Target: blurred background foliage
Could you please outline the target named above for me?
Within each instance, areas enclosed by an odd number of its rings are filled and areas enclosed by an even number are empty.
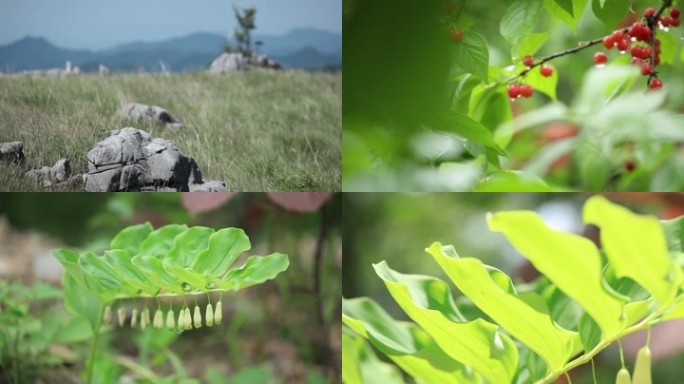
[[[515,251],[502,235],[490,232],[486,223],[486,213],[507,210],[534,210],[553,228],[593,237],[597,234],[582,224],[582,206],[590,194],[572,193],[414,193],[410,194],[392,193],[345,193],[343,199],[345,212],[342,223],[344,243],[343,296],[347,298],[366,296],[371,297],[396,319],[409,319],[389,295],[382,281],[374,272],[372,264],[385,260],[391,268],[403,273],[435,276],[446,282],[451,281],[424,250],[434,241],[453,245],[460,256],[478,258],[510,275],[515,283],[523,283],[539,276],[524,258]],[[684,321],[673,321],[662,327],[653,329],[651,348],[657,362],[654,366],[654,383],[681,383],[684,376],[684,343],[678,335],[684,331]],[[639,213],[656,215],[664,219],[684,215],[684,194],[636,193],[614,193],[607,196]],[[614,382],[616,373],[620,366],[617,349],[613,346],[599,355],[597,377],[599,383]],[[635,334],[623,340],[630,365],[634,363],[634,356],[645,340],[645,334]],[[590,364],[573,371],[573,383],[593,383]],[[457,301],[461,296],[453,285],[449,282],[460,309],[468,310],[466,303]]]
[[[503,14],[514,1],[433,0],[423,1],[344,0],[343,20],[345,80],[343,86],[343,188],[347,191],[644,191],[678,191],[684,188],[684,155],[679,147],[684,140],[681,114],[684,109],[684,94],[676,91],[684,86],[684,53],[681,27],[658,33],[666,46],[658,74],[665,84],[665,92],[644,94],[647,80],[629,65],[629,56],[609,51],[609,66],[595,69],[591,58],[601,45],[553,60],[554,78],[533,77],[536,67],[525,81],[536,87],[533,98],[510,102],[506,94],[507,79],[522,70],[521,57],[525,53],[510,45],[499,30]],[[544,8],[533,32],[548,36],[534,56],[538,58],[576,46],[581,42],[603,36],[636,21],[646,7],[658,7],[660,0],[638,0],[619,2],[621,9],[599,19],[591,9],[598,0],[588,0],[575,31]],[[449,38],[453,27],[463,31],[463,41],[455,42]],[[488,66],[473,56],[482,48],[487,53]],[[634,171],[627,171],[629,161],[635,165]]]
[[[168,193],[94,194],[68,193],[56,194],[6,193],[0,196],[0,346],[0,382],[79,383],[92,334],[85,322],[66,311],[62,304],[61,269],[50,254],[50,249],[66,246],[99,252],[107,248],[112,236],[126,226],[149,221],[155,228],[170,223],[210,226],[217,229],[231,226],[243,228],[252,242],[251,254],[264,254],[276,251],[289,254],[290,268],[275,280],[240,292],[223,294],[224,321],[222,325],[181,333],[154,329],[108,328],[102,336],[95,364],[96,382],[167,383],[334,383],[340,381],[340,311],[341,235],[339,225],[341,217],[341,196],[327,193],[274,193],[178,194]]]

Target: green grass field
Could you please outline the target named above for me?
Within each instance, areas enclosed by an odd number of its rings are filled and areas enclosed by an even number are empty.
[[[19,177],[26,170],[46,165],[50,166],[63,157],[70,159],[75,173],[85,173],[87,169],[86,153],[113,130],[129,126],[146,130],[154,136],[173,140],[181,151],[197,161],[206,180],[224,180],[230,191],[336,191],[341,189],[341,93],[342,75],[293,71],[273,72],[252,71],[225,76],[191,73],[167,76],[147,74],[122,74],[105,77],[85,76],[63,78],[38,78],[0,77],[0,142],[22,140],[27,163],[23,169],[0,167],[0,190],[19,191],[41,190]],[[178,132],[159,126],[140,123],[116,116],[117,109],[129,102],[157,105],[167,109],[186,125]]]

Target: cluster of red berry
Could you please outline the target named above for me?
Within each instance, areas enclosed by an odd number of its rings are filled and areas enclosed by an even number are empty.
[[[608,49],[617,48],[623,55],[629,48],[632,59],[631,64],[640,66],[642,75],[649,76],[649,89],[656,89],[662,88],[663,84],[661,80],[657,78],[655,67],[660,64],[661,41],[655,37],[655,31],[652,31],[648,24],[641,22],[636,22],[627,28],[615,31],[610,35],[604,37],[602,41],[605,48]],[[645,18],[652,25],[657,25],[662,30],[668,30],[670,26],[680,26],[680,10],[677,8],[671,8],[669,12],[669,16],[659,17],[655,20],[652,19],[657,11],[653,8],[647,8],[644,13]],[[603,52],[598,52],[594,54],[593,61],[598,66],[603,66],[608,60],[607,55]]]
[[[521,84],[513,83],[508,86],[507,93],[511,99],[522,98],[527,98],[532,96],[533,90],[531,86],[526,84]],[[554,70],[552,66],[543,64],[539,66],[540,74],[544,77],[549,77],[553,75]],[[528,55],[523,58],[523,63],[526,67],[530,68],[534,66],[534,58]]]

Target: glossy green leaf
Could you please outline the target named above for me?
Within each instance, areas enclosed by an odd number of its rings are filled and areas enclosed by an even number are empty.
[[[492,173],[478,183],[474,190],[478,192],[552,192],[555,190],[547,184],[539,177],[519,171],[501,171]]]
[[[174,245],[169,252],[165,260],[180,266],[189,267],[194,261],[194,259],[197,255],[208,247],[209,239],[214,232],[213,228],[198,226],[190,228],[176,236],[174,241]]]
[[[586,351],[590,351],[594,349],[599,343],[601,339],[601,330],[597,323],[587,314],[585,314],[580,318],[579,325],[579,331],[582,344]]]
[[[600,0],[592,0],[592,10],[595,16],[605,24],[608,28],[615,28],[620,20],[629,12],[630,4],[629,0],[609,0],[602,4]]]
[[[65,269],[67,273],[72,276],[79,285],[84,287],[86,286],[83,275],[82,270],[79,264],[78,265],[79,254],[71,250],[67,249],[55,249],[51,251],[53,255],[60,263]]]
[[[237,290],[261,283],[272,279],[281,272],[285,271],[289,265],[289,261],[286,255],[279,253],[274,253],[266,256],[250,256],[242,267],[230,270],[221,280],[213,280],[220,287],[226,289]]]
[[[520,60],[526,56],[534,56],[537,52],[549,38],[550,34],[549,32],[542,32],[540,33],[531,33],[525,36],[521,41],[517,49],[517,54],[513,55],[515,60]]]
[[[674,65],[675,57],[676,52],[678,48],[678,44],[677,39],[672,33],[659,33],[657,36],[661,43],[661,49],[660,60],[662,64]]]
[[[130,254],[134,255],[138,253],[142,243],[153,230],[153,228],[149,222],[128,227],[120,231],[111,241],[111,249],[119,249],[128,251]]]
[[[218,231],[209,237],[208,248],[199,253],[192,265],[192,269],[202,274],[209,276],[222,276],[226,271],[242,253],[250,249],[251,245],[247,236],[242,229],[234,228],[226,228]]]
[[[196,290],[202,290],[207,288],[207,281],[206,277],[191,269],[186,267],[179,266],[174,263],[172,263],[169,259],[165,259],[162,264],[167,271],[171,274],[175,276],[181,281],[181,285],[185,283],[189,284],[191,289]]]
[[[68,273],[63,276],[64,298],[65,307],[72,313],[85,318],[92,329],[95,330],[97,326],[103,306],[103,303],[94,295],[86,289],[81,286],[71,274]]]
[[[343,382],[347,384],[364,384],[387,383],[404,383],[401,373],[396,367],[391,364],[385,363],[378,358],[370,347],[365,343],[363,339],[357,338],[343,332],[343,347],[344,355],[348,361],[354,362],[345,368],[343,363]]]
[[[555,67],[553,72],[550,77],[546,77],[542,76],[538,66],[530,71],[527,75],[526,79],[527,83],[535,89],[535,90],[544,94],[551,98],[553,101],[557,101],[556,90],[559,76],[558,71]]]
[[[508,8],[503,15],[500,26],[500,32],[509,43],[515,48],[523,38],[532,32],[536,25],[541,15],[542,7],[542,0],[515,0]]]
[[[463,39],[459,42],[452,45],[452,57],[459,67],[465,71],[472,74],[485,82],[489,81],[488,71],[489,63],[489,52],[486,40],[478,34],[466,29],[463,33]]]
[[[601,263],[599,252],[591,241],[581,236],[554,230],[547,226],[536,213],[525,211],[512,211],[493,214],[488,219],[489,228],[493,231],[503,233],[515,248],[534,265],[536,269],[545,275],[567,295],[583,307],[601,327],[605,337],[615,336],[624,326],[624,321],[621,321],[623,301],[605,291],[602,284]]]
[[[343,332],[342,337],[342,358],[343,362],[342,367],[342,379],[344,383],[351,384],[362,384],[363,382],[360,365],[361,361],[360,357],[360,352],[363,347],[363,340],[352,336],[346,332]]]
[[[534,306],[515,295],[505,291],[491,279],[487,270],[480,260],[473,258],[463,258],[448,256],[442,251],[443,247],[440,243],[435,243],[425,250],[432,256],[461,292],[474,302],[480,309],[517,339],[542,357],[552,371],[559,371],[572,355],[579,341],[577,333],[559,328],[553,323],[545,304],[540,298]]]
[[[653,295],[658,302],[663,304],[672,299],[681,281],[681,274],[675,276],[675,267],[669,257],[664,232],[659,222],[655,217],[637,215],[625,208],[612,203],[602,196],[594,196],[587,201],[584,207],[583,216],[585,223],[597,225],[601,230],[601,244],[618,277],[629,277],[638,283]]]
[[[103,285],[108,288],[115,288],[124,286],[124,282],[106,261],[103,257],[98,256],[91,252],[87,251],[80,255],[78,260],[79,266],[87,273],[99,279],[102,284]]]
[[[159,228],[149,234],[147,238],[142,243],[140,247],[140,256],[151,256],[159,258],[166,256],[166,255],[173,246],[175,237],[189,228],[185,225],[175,224],[171,224]]]
[[[118,272],[119,276],[128,284],[134,287],[145,291],[152,294],[159,290],[147,280],[146,276],[139,271],[137,267],[132,264],[132,256],[128,251],[121,249],[113,249],[105,251],[104,258],[109,265]]]
[[[434,129],[445,132],[454,133],[462,137],[491,148],[501,155],[506,154],[497,146],[491,133],[485,126],[466,115],[453,112],[449,112],[434,116],[431,125]]]
[[[543,0],[544,6],[548,12],[556,18],[569,26],[575,33],[577,30],[577,25],[586,7],[587,0]]]
[[[390,269],[384,261],[374,265],[376,272],[382,279],[395,300],[408,316],[422,327],[442,350],[453,359],[471,367],[492,383],[510,383],[517,369],[518,361],[518,352],[512,340],[498,330],[498,326],[481,319],[465,323],[458,320],[456,307],[452,305],[451,295],[445,283],[437,279],[425,276],[402,275]]]
[[[132,258],[132,264],[138,268],[146,277],[148,279],[161,288],[181,294],[184,292],[181,286],[181,281],[174,276],[167,272],[163,265],[161,260],[151,255],[145,256],[137,255]]]
[[[684,216],[673,219],[660,221],[661,225],[663,228],[666,239],[667,246],[669,251],[679,253],[684,252]]]
[[[394,361],[397,365],[412,376],[427,384],[448,384],[475,383],[479,382],[478,377],[468,373],[465,367],[445,354],[426,333],[421,330],[413,323],[396,321],[383,310],[377,303],[367,298],[359,298],[350,300],[342,299],[343,323],[370,341],[373,345]]]

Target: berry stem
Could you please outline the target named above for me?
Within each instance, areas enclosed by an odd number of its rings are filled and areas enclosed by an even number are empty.
[[[573,54],[603,42],[603,37],[578,43],[578,46],[551,54],[540,59],[531,66],[526,68],[516,75],[504,82],[508,83],[529,73],[532,69],[556,58],[568,55]],[[656,11],[653,16],[646,16],[646,20],[647,24],[651,30],[651,47],[654,47],[655,41],[655,28],[657,28],[657,20],[664,12],[668,8],[672,6],[673,0],[663,0],[662,4]],[[653,67],[655,59],[655,55],[652,48],[651,57],[651,62]],[[655,71],[649,76],[649,81],[657,75]],[[622,29],[623,33],[627,33],[629,29],[628,27]]]

